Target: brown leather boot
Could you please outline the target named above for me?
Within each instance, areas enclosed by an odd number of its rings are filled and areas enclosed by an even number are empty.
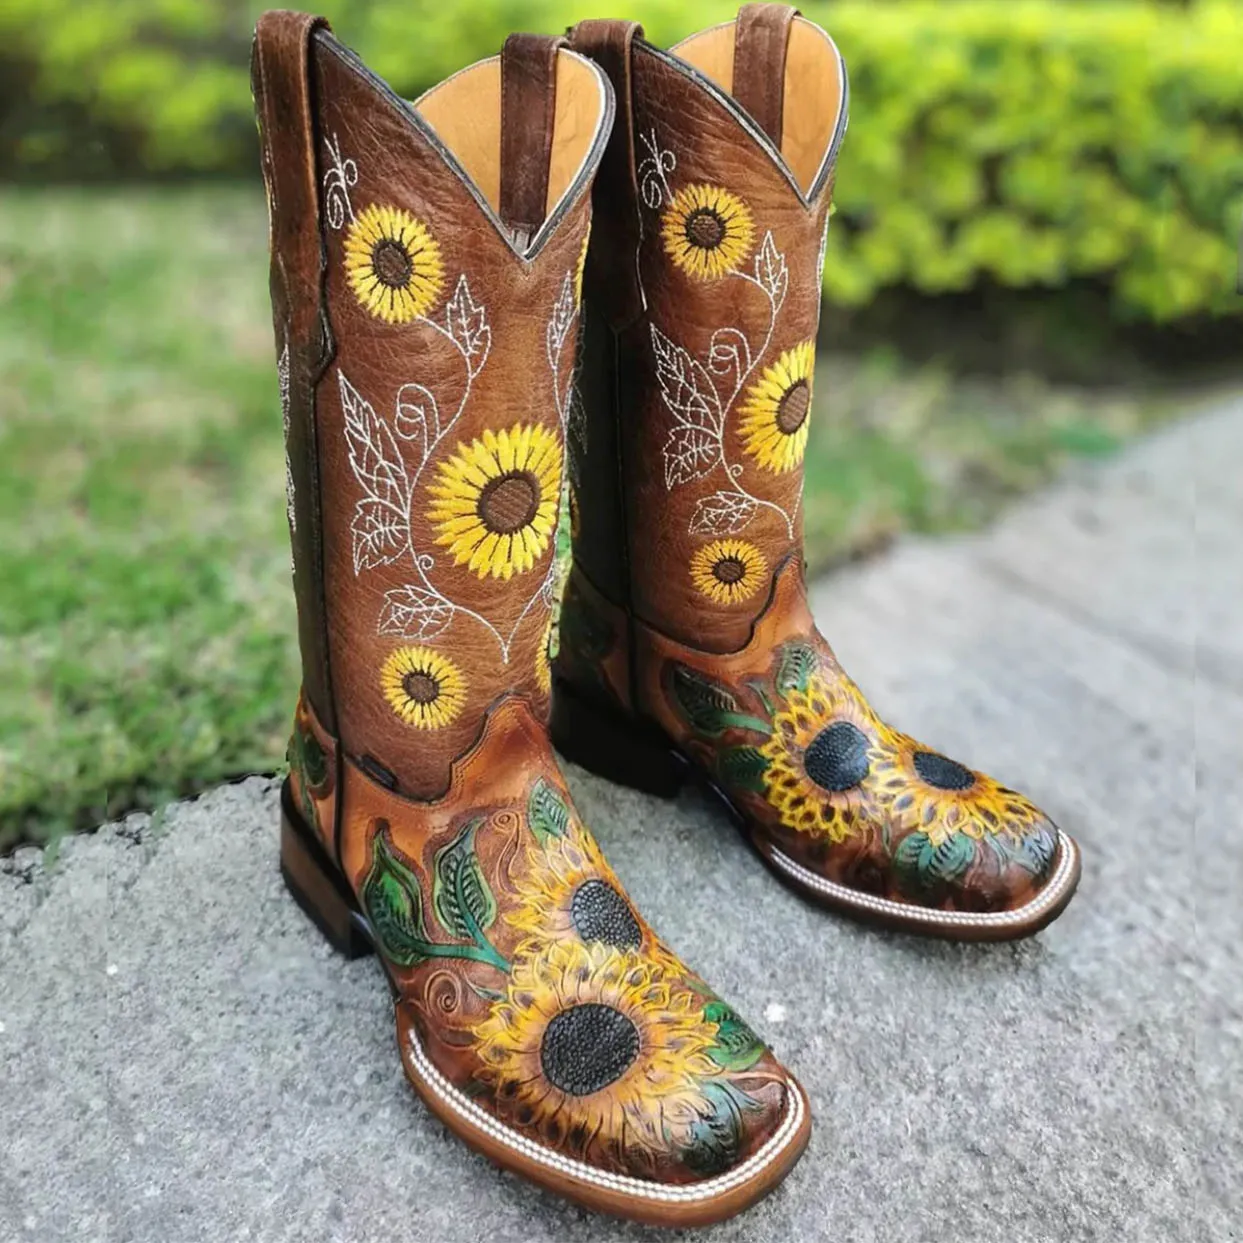
[[[584,420],[571,422],[575,562],[563,614],[552,737],[564,754],[598,773],[667,796],[692,774],[717,793],[777,875],[803,894],[848,913],[919,932],[969,939],[1005,939],[1032,933],[1061,913],[1078,883],[1076,845],[1023,796],[899,733],[878,718],[817,631],[806,603],[801,546],[802,463],[807,439],[824,248],[836,157],[846,127],[847,75],[829,36],[783,4],[744,5],[737,21],[712,28],[665,52],[645,44],[633,23],[585,21],[574,30],[571,44],[606,68],[617,94],[618,119],[595,193],[597,222],[586,265]]]
[[[376,949],[393,989],[400,1054],[412,1086],[444,1124],[491,1159],[587,1206],[645,1221],[687,1226],[731,1216],[769,1191],[798,1160],[810,1132],[805,1095],[736,1013],[681,964],[634,909],[575,810],[547,738],[553,621],[567,564],[557,551],[564,451],[592,186],[614,111],[607,77],[557,40],[513,35],[501,55],[469,67],[408,105],[334,39],[322,19],[276,11],[259,20],[252,72],[271,215],[271,286],[285,432],[303,682],[283,796],[282,871],[293,894],[335,946],[350,956]]]

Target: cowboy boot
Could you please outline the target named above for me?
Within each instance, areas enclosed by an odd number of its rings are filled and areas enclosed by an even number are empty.
[[[595,193],[597,223],[586,265],[583,416],[570,420],[574,562],[562,617],[552,738],[564,755],[599,774],[670,797],[691,774],[714,790],[775,873],[800,893],[847,913],[912,931],[968,939],[1006,939],[1034,932],[1062,911],[1078,883],[1076,845],[1025,797],[898,732],[880,720],[818,632],[807,605],[801,549],[802,464],[808,433],[824,248],[836,158],[846,126],[847,79],[838,51],[824,31],[781,4],[744,5],[736,21],[709,29],[665,52],[648,45],[630,22],[584,22],[572,31],[572,45],[607,69],[617,96],[617,122]]]
[[[749,1206],[785,1176],[805,1147],[810,1127],[805,1095],[734,1011],[683,965],[635,910],[575,809],[547,737],[553,621],[567,564],[560,514],[565,428],[579,329],[581,275],[590,220],[590,188],[611,126],[613,102],[606,76],[558,40],[513,35],[499,56],[462,70],[411,105],[400,99],[313,17],[276,11],[256,28],[253,79],[271,221],[271,292],[286,435],[288,498],[303,679],[282,799],[281,867],[290,891],[336,948],[351,956],[376,950],[393,990],[399,1048],[408,1080],[438,1119],[493,1161],[592,1208],[674,1226],[716,1221]]]

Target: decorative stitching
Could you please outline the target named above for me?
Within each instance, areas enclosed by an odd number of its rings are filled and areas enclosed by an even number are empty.
[[[635,1198],[671,1203],[693,1203],[717,1197],[756,1178],[782,1154],[797,1133],[802,1120],[804,1109],[801,1093],[791,1079],[786,1081],[787,1110],[782,1123],[769,1139],[751,1158],[722,1175],[688,1186],[661,1186],[628,1176],[598,1170],[582,1162],[555,1153],[510,1129],[454,1087],[429,1060],[414,1030],[407,1030],[409,1054],[426,1087],[442,1102],[487,1136],[528,1159],[572,1177]]]
[[[325,200],[325,213],[330,226],[337,231],[348,221],[353,224],[355,217],[349,194],[349,188],[356,185],[358,180],[358,170],[356,162],[352,158],[343,159],[339,140],[335,131],[330,139],[324,138],[330,164],[323,177]]]
[[[809,887],[848,905],[907,921],[933,925],[971,927],[1008,926],[1027,923],[1062,897],[1072,873],[1077,850],[1072,839],[1058,829],[1058,839],[1061,855],[1058,866],[1044,889],[1030,902],[1014,910],[1002,912],[946,912],[899,902],[859,892],[815,874],[773,847],[769,857],[782,870]]]
[[[466,274],[461,274],[441,320],[418,314],[412,321],[430,328],[451,344],[461,357],[466,380],[455,410],[445,419],[435,393],[419,382],[408,382],[398,389],[391,426],[339,370],[338,381],[352,471],[365,493],[356,503],[352,525],[354,573],[409,557],[419,580],[387,591],[377,622],[377,633],[434,643],[458,615],[473,620],[496,638],[504,664],[508,663],[512,642],[523,621],[540,600],[550,608],[556,603],[558,581],[556,557],[506,635],[489,618],[446,595],[433,581],[435,555],[412,544],[410,514],[427,466],[459,420],[470,398],[473,384],[489,357],[493,335],[485,306],[474,299]],[[580,312],[575,292],[575,273],[572,269],[563,279],[545,331],[546,356],[553,378],[553,399],[562,435],[558,448],[562,460],[570,412],[572,375],[562,387],[558,372]],[[416,464],[408,467],[406,453],[412,451]]]
[[[289,448],[289,439],[291,424],[290,352],[287,338],[277,362],[278,387],[285,444],[285,458],[287,517],[291,531],[296,533],[297,525],[295,503],[295,487]]]

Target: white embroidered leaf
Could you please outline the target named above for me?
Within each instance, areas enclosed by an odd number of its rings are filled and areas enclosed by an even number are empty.
[[[677,345],[652,324],[651,335],[656,361],[656,371],[664,402],[679,424],[718,435],[720,428],[720,417],[716,392],[706,371],[685,349]]]
[[[671,489],[676,485],[700,477],[710,471],[719,459],[720,445],[715,433],[704,429],[686,425],[679,425],[672,429],[663,449],[666,487]]]
[[[754,516],[757,506],[752,498],[740,492],[720,491],[698,500],[689,528],[689,534],[721,535],[737,533],[745,528]]]
[[[413,585],[387,591],[378,622],[378,633],[388,635],[395,635],[411,639],[430,640],[442,633],[452,620],[455,612],[454,606],[445,598]]]
[[[549,360],[555,369],[576,316],[577,308],[575,300],[572,274],[567,274],[563,280],[555,306],[546,328],[546,340]]]
[[[467,277],[463,274],[459,278],[453,295],[447,305],[445,326],[448,333],[461,350],[467,361],[469,372],[472,378],[478,374],[487,358],[491,343],[491,331],[484,306],[475,302],[469,288]]]
[[[353,562],[356,575],[363,569],[390,563],[404,554],[409,546],[409,529],[406,519],[399,512],[383,502],[370,498],[365,498],[357,503],[351,527],[353,538]]]
[[[339,371],[339,387],[344,418],[344,426],[353,471],[368,497],[405,511],[409,488],[404,461],[389,426]]]
[[[394,423],[397,434],[404,439],[415,443],[421,460],[426,458],[430,447],[440,433],[440,421],[438,405],[434,394],[423,385],[411,382],[404,385],[398,390]]]
[[[788,287],[788,268],[784,257],[776,248],[771,231],[767,231],[755,261],[755,273],[756,279],[769,295],[772,300],[775,309],[780,308],[784,301]]]

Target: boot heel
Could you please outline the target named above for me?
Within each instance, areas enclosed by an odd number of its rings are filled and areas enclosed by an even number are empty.
[[[657,731],[616,711],[588,702],[560,680],[554,689],[550,734],[554,746],[567,759],[612,782],[663,798],[675,798],[687,778],[687,763]]]
[[[373,948],[356,901],[346,881],[294,807],[287,779],[281,790],[281,837],[280,860],[281,874],[290,893],[336,951],[350,960],[373,953]]]

